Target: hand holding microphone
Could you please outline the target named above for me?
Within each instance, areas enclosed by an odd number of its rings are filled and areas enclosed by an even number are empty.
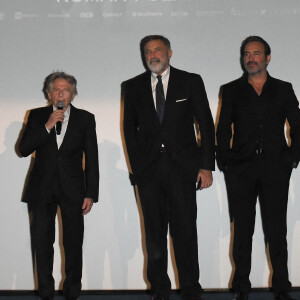
[[[56,131],[57,135],[60,135],[62,126],[62,121],[57,121],[56,126]],[[58,102],[57,109],[58,110],[62,111],[64,106],[63,102],[59,101],[61,102]]]
[[[59,101],[57,105],[57,110],[52,113],[49,118],[46,124],[45,123],[46,128],[50,131],[56,124],[56,131],[57,135],[60,135],[61,131],[62,123],[64,119],[64,111],[63,113],[64,103],[60,101]]]

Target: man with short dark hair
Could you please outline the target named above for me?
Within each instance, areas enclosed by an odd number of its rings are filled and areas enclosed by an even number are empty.
[[[291,286],[288,275],[287,262],[286,219],[290,176],[293,168],[297,167],[300,157],[300,117],[299,104],[291,84],[271,77],[266,70],[271,58],[271,50],[267,42],[258,36],[250,36],[242,42],[240,59],[244,74],[241,78],[222,86],[222,103],[217,132],[217,160],[219,168],[224,172],[228,195],[230,216],[234,226],[233,258],[235,265],[235,271],[232,286],[235,293],[234,300],[247,300],[251,285],[249,278],[251,267],[252,239],[255,223],[255,210],[257,198],[259,198],[265,241],[268,245],[273,272],[272,285],[276,300],[294,300],[289,294]],[[288,147],[284,133],[286,120],[288,121],[290,128],[291,145]]]
[[[127,151],[132,171],[131,177],[138,188],[144,219],[148,259],[147,276],[151,286],[152,300],[169,300],[171,285],[167,272],[167,238],[168,226],[172,237],[182,297],[186,300],[201,300],[202,289],[199,283],[199,270],[196,220],[197,216],[196,193],[196,181],[202,189],[211,186],[214,167],[214,125],[208,101],[203,82],[200,76],[173,68],[169,63],[172,53],[169,40],[159,35],[143,37],[140,46],[144,63],[149,70],[142,74],[125,82],[123,86],[124,92],[124,133]],[[201,136],[201,147],[197,146],[194,124],[195,118],[198,123]]]
[[[93,203],[98,201],[99,179],[98,156],[98,149],[94,115],[88,112],[74,107],[71,103],[77,92],[76,86],[77,82],[74,77],[63,72],[55,72],[45,78],[43,91],[50,105],[46,107],[31,110],[28,119],[27,125],[19,146],[20,153],[25,157],[35,152],[33,169],[30,174],[29,181],[23,200],[29,203],[29,209],[32,214],[32,222],[31,226],[36,257],[40,299],[53,299],[54,293],[54,279],[52,275],[53,265],[53,244],[55,240],[55,219],[58,205],[60,207],[63,226],[63,241],[65,256],[65,272],[66,276],[63,287],[65,297],[70,300],[78,298],[81,288],[82,266],[82,250],[84,226],[83,217],[91,210]]]

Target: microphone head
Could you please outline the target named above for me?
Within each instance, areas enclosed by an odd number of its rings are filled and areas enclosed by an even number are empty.
[[[57,105],[57,109],[59,110],[63,110],[64,106],[64,103],[61,101],[59,101]]]

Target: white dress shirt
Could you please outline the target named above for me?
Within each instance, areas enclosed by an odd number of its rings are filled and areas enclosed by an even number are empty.
[[[167,94],[168,84],[170,72],[170,66],[161,74],[162,77],[162,81],[165,98],[166,100]],[[158,81],[157,76],[157,74],[153,73],[151,75],[151,81],[152,91],[155,108],[156,108],[156,86]]]
[[[56,133],[56,138],[58,149],[59,149],[63,141],[67,128],[69,120],[70,114],[70,106],[68,106],[64,113],[64,121],[62,122],[62,126],[60,135],[57,135]],[[53,111],[56,111],[57,109],[54,105],[53,107]],[[51,131],[46,128],[48,132],[49,134],[50,132]],[[55,128],[56,130],[56,126],[55,124]]]
[[[69,120],[70,114],[70,104],[65,111],[64,114],[64,121],[62,122],[62,126],[60,135],[57,135],[56,133],[56,137],[58,149],[59,149],[63,141],[67,128]],[[54,111],[56,110],[56,107],[53,107]]]

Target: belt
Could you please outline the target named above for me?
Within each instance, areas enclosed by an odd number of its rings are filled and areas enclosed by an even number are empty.
[[[261,155],[264,154],[264,149],[262,148],[256,148],[255,152],[257,155]]]
[[[159,148],[160,153],[166,153],[167,151],[166,147],[162,146]]]

